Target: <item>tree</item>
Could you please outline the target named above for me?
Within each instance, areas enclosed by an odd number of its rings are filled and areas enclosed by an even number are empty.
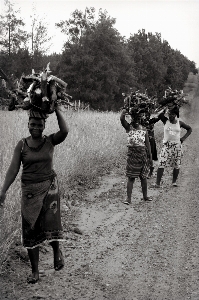
[[[71,15],[71,17],[69,20],[61,21],[60,22],[55,24],[57,28],[61,28],[61,32],[66,34],[70,43],[78,43],[83,35],[85,31],[91,28],[93,29],[95,25],[95,10],[94,6],[89,8],[87,6],[84,12],[76,9]]]
[[[50,48],[51,44],[49,44],[52,38],[53,37],[48,36],[48,30],[47,25],[45,22],[40,20],[36,20],[36,18],[33,18],[32,23],[31,43],[32,52],[34,53],[35,51],[40,52],[43,54],[47,52]]]
[[[133,74],[132,65],[130,58],[127,54],[124,41],[116,29],[113,27],[115,23],[115,19],[109,17],[106,11],[104,12],[100,10],[96,21],[92,23],[92,26],[85,28],[83,34],[77,39],[70,39],[66,42],[65,47],[59,67],[58,72],[68,84],[70,89],[76,98],[90,103],[92,107],[105,110],[118,109],[123,105],[123,101],[121,93],[126,91],[135,81]]]
[[[155,35],[151,33],[146,33],[144,29],[138,31],[138,33],[131,36],[128,41],[128,50],[131,56],[131,57],[135,64],[135,68],[134,70],[138,85],[137,88],[143,92],[144,92],[146,88],[149,95],[153,95],[158,92],[162,83],[166,70],[166,69],[163,63],[163,55],[161,49],[162,46],[161,41],[161,33],[155,33]]]
[[[1,35],[0,46],[2,51],[11,55],[11,53],[15,53],[21,48],[26,48],[27,43],[28,39],[28,33],[22,29],[25,25],[21,18],[17,18],[17,11],[14,11],[13,5],[10,1],[6,0],[5,2],[6,8],[5,14],[4,15],[0,15],[0,24],[1,32],[0,30]]]
[[[43,65],[43,58],[44,54],[46,54],[50,48],[51,44],[50,42],[51,42],[52,37],[48,35],[48,25],[45,21],[45,18],[39,19],[38,16],[36,9],[33,6],[33,14],[31,17],[31,33],[29,34],[31,42],[31,48],[30,50],[32,58],[32,62],[30,68],[30,69],[34,69],[37,71],[42,70],[44,66]]]

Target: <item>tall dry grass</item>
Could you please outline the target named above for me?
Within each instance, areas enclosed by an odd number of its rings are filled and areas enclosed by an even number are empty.
[[[70,112],[63,112],[64,117],[69,126],[70,131],[65,141],[61,144],[55,147],[54,162],[54,168],[58,176],[60,184],[61,196],[64,197],[75,184],[81,183],[87,187],[100,175],[108,169],[120,163],[125,153],[126,147],[126,140],[125,133],[120,124],[119,118],[119,114],[110,112],[105,113],[93,112]],[[15,146],[20,139],[29,135],[27,124],[28,122],[28,116],[26,111],[0,111],[1,127],[0,164],[1,162],[0,175],[1,186],[12,157]],[[1,217],[0,224],[0,266],[6,260],[9,248],[15,238],[19,238],[21,233],[20,200],[21,193],[20,184],[21,169],[15,181],[8,190],[5,205],[4,213]],[[48,135],[58,130],[58,126],[55,114],[51,114],[47,120],[44,134]]]

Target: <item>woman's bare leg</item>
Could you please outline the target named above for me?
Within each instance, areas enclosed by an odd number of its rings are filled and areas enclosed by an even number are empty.
[[[146,199],[147,197],[147,179],[145,178],[140,178],[141,182],[142,191],[143,195],[143,198]]]
[[[52,241],[54,242],[50,242],[51,247],[52,245],[54,256],[54,260],[59,260],[59,253],[60,255],[59,250],[59,241]]]
[[[179,169],[174,168],[173,171],[173,179],[172,183],[176,183],[179,173]]]
[[[160,185],[160,183],[164,172],[164,168],[158,168],[157,172],[157,176],[156,183],[159,187]]]
[[[131,197],[132,193],[133,185],[135,181],[135,178],[129,178],[128,176],[127,187],[127,200],[130,204],[131,202]]]
[[[61,270],[64,266],[64,258],[61,251],[59,247],[59,241],[54,241],[50,242],[51,247],[52,245],[54,256],[54,267],[56,271],[57,271]]]
[[[28,279],[28,283],[36,283],[37,280],[38,282],[39,276],[39,271],[38,267],[39,261],[39,247],[35,247],[37,248],[29,249],[28,248],[28,253],[31,264],[32,270],[32,274]]]

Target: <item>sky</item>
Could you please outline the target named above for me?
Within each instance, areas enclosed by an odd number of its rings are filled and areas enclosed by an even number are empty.
[[[199,67],[199,40],[198,36],[199,30],[199,0],[124,0],[94,0],[90,1],[82,0],[75,0],[71,1],[67,0],[11,0],[15,8],[21,11],[20,15],[26,24],[27,30],[30,30],[31,21],[30,17],[33,13],[33,7],[35,7],[39,18],[43,18],[48,25],[49,29],[49,36],[53,36],[52,41],[51,52],[61,53],[62,46],[66,40],[66,36],[60,32],[60,29],[55,29],[55,23],[69,19],[72,12],[76,9],[84,11],[86,7],[94,7],[96,11],[96,17],[100,8],[107,11],[109,16],[116,19],[116,23],[114,27],[118,30],[121,35],[129,38],[131,34],[135,34],[141,29],[145,29],[146,33],[151,32],[155,35],[155,32],[161,33],[162,40],[167,40],[170,46],[174,49],[179,51],[190,60],[195,62],[198,69]],[[2,10],[4,0],[0,0]]]

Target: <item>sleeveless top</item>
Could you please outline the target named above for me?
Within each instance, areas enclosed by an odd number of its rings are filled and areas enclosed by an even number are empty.
[[[127,133],[127,142],[128,142],[127,146],[145,146],[145,140],[146,130],[140,129],[135,129],[132,127],[130,127],[130,129]]]
[[[165,143],[169,141],[173,142],[180,143],[180,136],[181,130],[180,126],[179,119],[177,119],[177,123],[175,124],[170,123],[170,122],[171,121],[167,120],[164,126],[164,137],[163,142]]]
[[[44,136],[44,142],[40,147],[36,148],[29,147],[26,139],[23,139],[23,146],[21,152],[22,166],[23,164],[22,174],[21,179],[23,183],[36,183],[41,182],[47,180],[51,178],[55,175],[55,173],[52,167],[53,160],[54,146],[51,142],[49,136]]]

